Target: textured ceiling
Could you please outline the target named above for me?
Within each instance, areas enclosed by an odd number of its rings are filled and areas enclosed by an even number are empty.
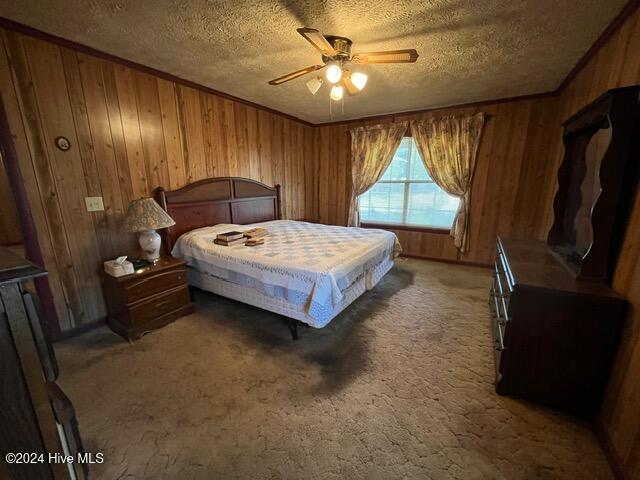
[[[318,1],[256,0],[219,1],[191,0],[1,0],[0,15],[27,25],[172,74],[315,123],[545,92],[555,89],[625,4],[626,0],[439,0],[408,1],[322,0]],[[304,83],[311,75],[277,86],[267,85],[268,80],[309,65],[320,63],[320,55],[295,31],[300,25],[316,28],[327,34],[347,36],[354,41],[354,52],[415,47],[421,55],[416,64],[363,66],[359,69],[369,74],[369,84],[359,96],[345,98],[344,110],[334,102],[331,116],[328,84],[312,97]]]

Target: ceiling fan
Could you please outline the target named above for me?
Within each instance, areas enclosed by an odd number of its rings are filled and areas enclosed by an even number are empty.
[[[330,97],[337,102],[343,98],[345,88],[350,95],[358,94],[365,86],[368,78],[366,74],[359,72],[353,72],[345,67],[348,63],[361,64],[415,63],[419,55],[415,49],[408,49],[373,52],[351,53],[352,41],[348,38],[339,36],[325,35],[315,29],[304,27],[296,30],[301,35],[321,53],[323,64],[310,66],[284,75],[267,82],[272,85],[278,85],[327,67],[326,78],[332,85]],[[323,84],[323,78],[319,76],[307,81],[307,87],[314,96]]]

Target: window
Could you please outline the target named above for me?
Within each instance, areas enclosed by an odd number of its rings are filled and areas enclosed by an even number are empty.
[[[411,137],[404,137],[389,166],[379,181],[368,191],[359,197],[359,207],[361,222],[400,224],[449,229],[452,225],[459,205],[459,199],[446,193],[434,183],[428,174],[420,157],[415,143]]]

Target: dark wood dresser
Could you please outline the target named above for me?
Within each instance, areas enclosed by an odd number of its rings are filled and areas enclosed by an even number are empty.
[[[558,188],[554,198],[554,221],[545,241],[498,238],[494,283],[490,295],[495,345],[496,391],[537,401],[588,417],[594,416],[599,410],[627,310],[627,303],[611,287],[632,207],[638,192],[640,141],[640,85],[610,90],[569,118],[563,125],[564,156],[558,171]]]
[[[494,283],[490,294],[496,375],[496,392],[502,395],[511,395],[539,402],[587,417],[592,417],[600,406],[627,306],[626,301],[604,284],[578,280],[544,241],[498,239]]]
[[[33,279],[48,274],[44,270],[0,246],[0,456],[0,478],[19,480],[83,479],[88,478],[88,463],[78,463],[78,454],[85,455],[72,403],[57,384],[58,368],[54,352],[47,334],[46,322],[41,314],[37,297],[31,293]],[[49,462],[49,454],[61,456],[71,454],[76,461],[71,464]],[[6,454],[17,454],[12,462],[6,461]]]
[[[192,313],[193,309],[190,299],[186,275],[186,261],[169,256],[162,256],[156,264],[140,269],[132,274],[119,277],[115,277],[103,272],[103,285],[109,314],[108,323],[113,330],[124,338],[130,341],[139,339],[145,334],[161,327],[182,316]]]

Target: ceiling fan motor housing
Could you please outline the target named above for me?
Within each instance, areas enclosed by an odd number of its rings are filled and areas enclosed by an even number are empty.
[[[326,36],[327,41],[329,42],[337,53],[336,55],[331,57],[323,55],[322,59],[325,64],[338,60],[343,61],[349,60],[351,56],[351,50],[352,42],[349,38],[338,36]]]

